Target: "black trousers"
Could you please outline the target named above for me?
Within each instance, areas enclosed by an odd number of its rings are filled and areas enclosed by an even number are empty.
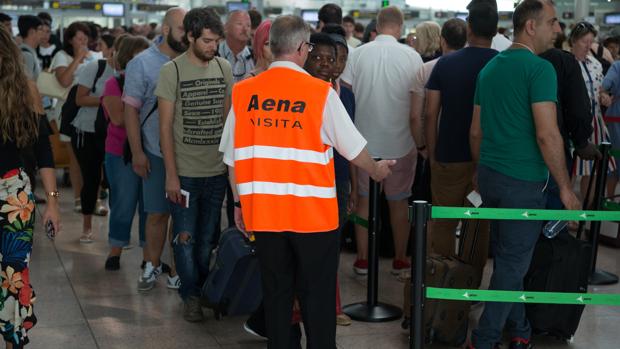
[[[79,132],[72,136],[71,141],[72,147],[78,161],[82,178],[83,185],[80,195],[81,199],[82,211],[83,215],[89,215],[93,214],[96,204],[99,187],[101,183],[102,167],[105,153],[103,148],[94,133],[84,132]]]
[[[291,340],[291,322],[294,296],[298,298],[300,304],[303,322],[307,340],[307,349],[326,349],[335,348],[336,338],[336,281],[339,252],[339,235],[337,231],[316,233],[268,232],[256,232],[256,240],[257,254],[260,265],[269,349],[289,349]]]

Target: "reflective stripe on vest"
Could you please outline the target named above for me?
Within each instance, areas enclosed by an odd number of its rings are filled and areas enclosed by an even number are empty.
[[[321,187],[310,185],[300,185],[292,183],[257,182],[249,182],[238,184],[238,189],[239,195],[260,194],[283,195],[292,195],[298,197],[334,198],[336,198],[336,192],[335,187]]]
[[[326,152],[318,152],[309,150],[305,150],[293,148],[289,148],[269,146],[257,146],[259,145],[235,149],[234,159],[238,161],[254,158],[259,158],[283,160],[289,160],[308,163],[312,163],[326,165],[333,159],[333,148],[330,147]]]
[[[338,227],[338,216],[334,170],[333,149],[322,142],[321,133],[324,110],[330,85],[307,74],[286,68],[273,68],[255,77],[240,82],[234,85],[232,99],[235,116],[234,158],[235,164],[235,177],[242,207],[245,226],[250,231],[268,231],[273,232],[288,231],[302,233],[332,231]]]

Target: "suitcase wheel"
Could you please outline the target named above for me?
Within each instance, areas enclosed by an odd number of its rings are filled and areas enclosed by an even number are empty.
[[[409,329],[410,323],[410,319],[408,317],[404,317],[403,322],[402,320],[401,327],[404,329]]]

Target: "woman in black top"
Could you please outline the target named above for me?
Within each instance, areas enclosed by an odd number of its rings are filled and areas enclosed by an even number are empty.
[[[43,214],[43,223],[56,233],[59,229],[58,193],[56,188],[53,159],[49,139],[49,129],[45,118],[39,117],[42,107],[34,98],[36,94],[32,83],[28,82],[24,74],[20,52],[10,35],[4,28],[0,28],[0,227],[0,253],[2,257],[0,277],[0,332],[6,343],[6,348],[21,348],[28,343],[27,331],[36,324],[33,308],[34,293],[30,284],[28,266],[32,247],[35,213],[35,206],[29,178],[23,170],[19,149],[29,146],[34,147],[38,165],[47,195],[47,205]]]

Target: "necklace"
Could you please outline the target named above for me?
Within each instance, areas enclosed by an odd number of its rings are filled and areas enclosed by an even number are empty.
[[[513,45],[517,45],[527,48],[531,53],[535,55],[535,54],[534,50],[527,45],[517,42],[513,42]]]

